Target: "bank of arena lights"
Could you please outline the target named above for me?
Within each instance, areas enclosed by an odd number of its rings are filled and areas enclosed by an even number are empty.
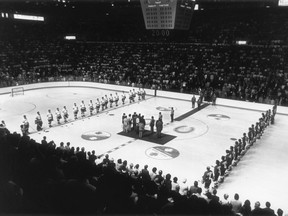
[[[37,21],[44,21],[44,17],[40,16],[29,15],[17,14],[13,14],[13,18],[16,19],[22,20]]]

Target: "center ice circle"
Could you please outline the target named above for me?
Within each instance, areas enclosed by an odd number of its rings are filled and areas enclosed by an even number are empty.
[[[90,132],[86,132],[80,136],[82,137],[80,138],[90,141],[97,141],[104,140],[110,138],[111,134],[107,132],[99,131],[88,131]]]

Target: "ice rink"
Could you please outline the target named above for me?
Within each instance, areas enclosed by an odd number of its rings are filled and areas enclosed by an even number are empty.
[[[115,106],[92,116],[86,111],[86,117],[74,121],[72,110],[73,103],[79,104],[83,99],[87,107],[90,100],[94,103],[103,96],[117,93],[121,95],[123,90],[129,91],[129,87],[113,86],[106,89],[102,86],[86,88],[85,83],[80,86],[72,86],[66,87],[59,85],[42,86],[13,97],[4,92],[10,92],[9,88],[1,89],[0,94],[0,120],[5,120],[8,130],[20,133],[20,125],[25,114],[30,122],[30,137],[40,143],[44,135],[48,141],[53,140],[58,146],[60,142],[70,142],[73,147],[84,147],[86,151],[95,150],[97,155],[109,154],[115,160],[120,158],[134,164],[139,164],[141,168],[147,163],[149,170],[156,167],[166,173],[170,173],[172,177],[177,176],[180,181],[186,177],[190,186],[196,180],[200,180],[207,166],[211,166],[225,154],[225,150],[235,143],[235,138],[239,139],[245,131],[261,117],[261,111],[265,111],[273,106],[219,99],[216,106],[210,105],[194,113],[179,121],[170,122],[170,106],[175,108],[175,118],[184,115],[192,110],[190,100],[192,95],[179,96],[167,93],[154,97],[153,91],[147,93],[146,99],[130,104],[127,98],[124,105],[119,101],[119,107]],[[268,127],[261,139],[254,144],[217,190],[221,199],[224,193],[228,193],[232,199],[235,193],[239,194],[242,202],[249,198],[253,207],[256,200],[261,202],[261,207],[265,206],[265,201],[270,201],[272,209],[282,208],[288,214],[288,204],[284,195],[288,193],[286,185],[288,181],[288,173],[287,169],[288,163],[288,113],[287,108],[278,107],[279,112],[276,116],[275,124]],[[164,128],[162,140],[167,135],[176,137],[163,145],[151,141],[119,135],[122,130],[122,113],[133,114],[134,112],[144,114],[147,124],[145,129],[149,131],[149,123],[152,115],[157,120],[160,111],[163,115]],[[68,123],[59,125],[54,120],[52,128],[48,128],[47,117],[48,108],[54,114],[57,107],[61,110],[65,105],[70,115]],[[37,133],[34,121],[38,110],[41,114],[45,130]]]

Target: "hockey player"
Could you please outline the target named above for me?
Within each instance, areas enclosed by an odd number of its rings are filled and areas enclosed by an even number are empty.
[[[116,91],[116,94],[114,98],[114,100],[117,108],[118,105],[119,97]]]
[[[129,102],[132,103],[133,101],[133,93],[131,89],[129,92]]]
[[[110,104],[110,108],[112,108],[113,102],[113,100],[114,102],[113,97],[111,93],[109,99]]]
[[[28,135],[29,133],[29,123],[25,114],[23,117],[23,123],[22,121],[23,125],[22,123],[23,129],[22,131],[23,135]]]
[[[94,107],[93,104],[92,100],[90,100],[89,104],[88,104],[90,112],[91,117],[93,114]]]
[[[67,121],[69,114],[68,116],[68,112],[65,105],[62,110],[62,114],[64,119],[64,123],[67,123]]]
[[[137,92],[138,97],[138,101],[140,101],[142,97],[142,92],[140,88],[139,88]]]
[[[102,111],[105,110],[105,101],[104,97],[102,97],[101,103],[102,109]]]
[[[57,123],[60,124],[60,123],[61,117],[62,119],[61,113],[58,107],[55,112],[56,120],[57,118]]]
[[[109,100],[107,95],[106,94],[104,99],[105,101],[105,109],[108,109],[108,102]]]
[[[100,103],[99,98],[97,98],[95,106],[96,106],[96,113],[99,113],[100,107]]]
[[[47,118],[49,127],[52,127],[53,115],[51,112],[51,110],[49,109],[47,114]]]
[[[73,108],[74,117],[75,121],[78,117],[77,116],[79,111],[78,107],[75,102]]]
[[[38,110],[37,115],[35,119],[35,122],[37,131],[43,130],[42,129],[43,122],[39,111]]]
[[[80,105],[81,115],[82,118],[85,117],[86,107],[83,100],[82,101]]]
[[[124,91],[123,90],[122,96],[121,100],[122,98],[122,103],[124,106],[125,102],[126,96]]]

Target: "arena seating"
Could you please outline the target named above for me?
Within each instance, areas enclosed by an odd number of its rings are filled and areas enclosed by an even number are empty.
[[[185,181],[178,183],[178,177],[173,177],[168,173],[164,173],[156,168],[150,169],[147,165],[129,164],[126,160],[109,158],[109,154],[99,158],[94,151],[87,153],[83,147],[70,147],[69,141],[66,145],[62,142],[58,145],[44,137],[40,144],[26,135],[22,136],[14,132],[13,135],[5,126],[5,121],[0,124],[0,184],[0,213],[43,214],[134,214],[155,214],[164,215],[168,214],[187,215],[233,215],[251,210],[250,201],[246,200],[244,205],[235,212],[233,200],[229,201],[218,198],[216,188],[222,183],[227,176],[249,149],[261,136],[268,125],[274,122],[274,116],[278,107],[274,106],[272,111],[267,111],[256,124],[249,129],[248,136],[243,138],[228,150],[222,161],[215,166],[214,173],[208,167],[203,176],[203,194],[201,187],[196,184],[191,188]],[[261,209],[254,207],[264,215],[269,209]],[[271,207],[268,201],[265,206]],[[224,169],[222,174],[222,165]]]
[[[288,87],[286,83],[287,76],[285,72],[288,48],[275,46],[251,46],[188,44],[110,43],[78,43],[53,41],[55,42],[28,41],[24,44],[19,40],[0,44],[3,62],[0,69],[1,73],[1,86],[6,86],[44,81],[67,80],[78,80],[141,86],[149,88],[154,87],[164,90],[194,93],[200,89],[211,88],[217,92],[218,97],[269,103],[277,99],[280,105],[288,105]]]
[[[161,37],[154,31],[145,31],[140,9],[121,7],[121,11],[114,8],[108,15],[100,10],[95,13],[96,18],[77,23],[72,20],[68,23],[66,18],[60,13],[52,19],[52,23],[44,25],[0,20],[0,87],[12,86],[38,82],[45,82],[63,80],[91,81],[96,82],[139,86],[147,88],[158,88],[164,90],[194,93],[201,89],[211,89],[216,92],[218,97],[267,103],[288,106],[287,63],[288,43],[287,30],[288,26],[287,9],[268,9],[234,10],[196,11],[189,32],[171,32],[170,37]],[[137,166],[126,166],[130,162],[117,163],[110,157],[94,159],[96,155],[79,148],[74,149],[49,141],[39,144],[29,137],[10,132],[1,126],[0,133],[0,213],[43,214],[153,214],[235,215],[225,200],[217,200],[216,194],[202,193],[199,187],[193,195],[190,189],[184,195],[173,189],[170,173],[163,174],[163,181],[159,175],[152,180],[148,177],[153,175],[149,168],[143,171]],[[239,152],[237,144],[231,148],[219,163],[220,167],[219,179],[214,182],[221,184],[244,154],[246,149]],[[62,36],[67,32],[73,32],[82,36],[79,41],[63,41]],[[221,170],[221,164],[236,154],[230,165]],[[248,45],[241,46],[235,44],[236,40],[246,40]]]

